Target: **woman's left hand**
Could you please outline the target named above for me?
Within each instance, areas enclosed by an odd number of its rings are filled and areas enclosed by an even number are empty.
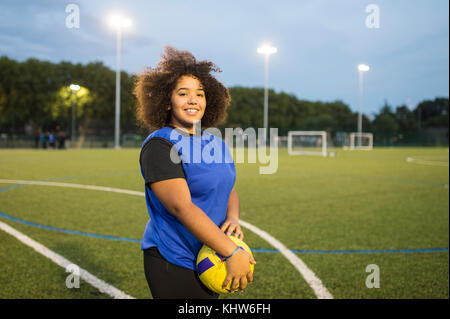
[[[244,235],[239,224],[239,221],[235,219],[226,219],[224,223],[222,224],[221,229],[224,232],[228,235],[231,235],[233,232],[235,236],[236,237],[240,239],[243,240],[244,236]]]

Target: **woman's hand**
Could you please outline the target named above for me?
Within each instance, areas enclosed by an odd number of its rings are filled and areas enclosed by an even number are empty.
[[[231,281],[230,289],[234,292],[238,289],[242,291],[246,288],[247,284],[253,282],[253,273],[250,269],[250,263],[255,264],[257,263],[252,256],[247,252],[242,249],[238,249],[235,254],[226,261],[227,272],[227,276],[224,282],[222,287],[226,288],[229,282]]]
[[[228,217],[222,225],[220,229],[228,235],[230,235],[233,233],[236,235],[234,236],[238,238],[243,241],[244,235],[239,224],[239,221],[236,219],[229,219]]]

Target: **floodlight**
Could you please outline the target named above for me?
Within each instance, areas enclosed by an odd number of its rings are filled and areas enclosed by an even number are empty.
[[[113,27],[119,28],[130,27],[132,23],[132,22],[130,19],[122,17],[118,15],[111,15],[109,19],[109,24]]]
[[[363,64],[359,64],[358,66],[358,70],[362,72],[365,72],[370,70],[370,67],[367,65]]]
[[[277,52],[277,48],[275,47],[273,47],[269,44],[264,44],[264,45],[258,48],[257,47],[257,52],[261,54],[269,55]]]

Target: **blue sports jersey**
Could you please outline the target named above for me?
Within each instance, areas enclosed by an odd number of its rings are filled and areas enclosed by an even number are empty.
[[[180,130],[169,127],[163,127],[149,135],[141,146],[144,146],[151,137],[158,137],[166,139],[174,145],[179,156],[184,170],[186,181],[190,191],[192,202],[196,205],[219,227],[225,221],[229,197],[236,178],[235,166],[229,148],[223,140],[203,130],[201,136],[184,134]],[[164,258],[171,263],[183,267],[194,270],[196,269],[196,257],[203,244],[193,236],[183,224],[165,208],[155,195],[149,188],[145,186],[145,192],[147,207],[150,219],[145,228],[141,248],[143,250],[156,246]],[[141,174],[145,177],[141,166]]]

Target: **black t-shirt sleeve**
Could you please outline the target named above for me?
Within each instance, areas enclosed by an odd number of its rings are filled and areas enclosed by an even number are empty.
[[[145,179],[145,183],[148,187],[150,183],[175,178],[185,178],[184,171],[178,153],[175,153],[179,163],[175,163],[170,159],[170,154],[173,144],[163,138],[153,137],[144,146],[140,154],[140,162]]]

